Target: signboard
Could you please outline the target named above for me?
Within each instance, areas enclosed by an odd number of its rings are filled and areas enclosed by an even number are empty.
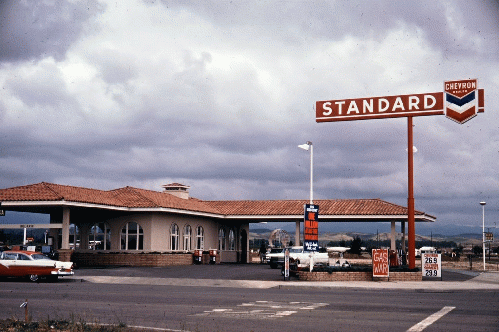
[[[486,232],[485,235],[485,241],[488,242],[493,242],[494,240],[494,234],[491,232]]]
[[[472,80],[450,81],[444,83],[445,92],[439,92],[364,98],[321,101],[316,101],[316,122],[329,122],[373,119],[436,115],[445,115],[449,118],[459,123],[463,123],[474,117],[478,112],[484,112],[484,93],[483,89],[477,89],[477,79]]]
[[[319,247],[318,242],[318,216],[319,206],[311,204],[306,204],[304,210],[304,251],[318,251]]]
[[[421,260],[422,264],[422,276],[425,277],[436,277],[441,278],[441,254],[437,253],[423,253],[422,256]]]
[[[472,80],[454,81],[444,82],[445,100],[445,115],[450,119],[461,124],[476,116],[479,108],[477,90],[477,79]]]
[[[388,249],[373,249],[372,252],[373,275],[373,277],[389,277],[389,254]]]

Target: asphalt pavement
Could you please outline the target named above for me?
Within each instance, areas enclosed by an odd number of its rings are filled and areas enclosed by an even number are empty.
[[[61,281],[73,281],[103,283],[166,285],[212,287],[261,288],[321,287],[333,288],[338,287],[348,288],[389,289],[411,289],[423,291],[454,290],[464,289],[473,290],[499,289],[499,271],[490,271],[484,272],[464,270],[442,270],[442,278],[428,279],[421,281],[351,281],[333,282],[301,281],[294,277],[285,281],[279,269],[272,269],[266,264],[218,264],[216,265],[194,265],[163,267],[117,267],[95,268],[82,268],[75,270],[75,275],[71,277],[64,277]]]

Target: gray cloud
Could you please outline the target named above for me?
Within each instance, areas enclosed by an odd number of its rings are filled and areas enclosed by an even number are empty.
[[[316,124],[314,102],[320,100],[442,91],[444,80],[479,77],[479,85],[486,90],[486,112],[461,126],[443,117],[414,118],[416,208],[435,215],[442,224],[473,222],[478,200],[489,200],[487,208],[499,217],[497,202],[499,169],[495,162],[499,148],[496,116],[499,69],[497,58],[497,18],[499,11],[495,2],[466,3],[461,1],[395,2],[339,2],[249,1],[227,2],[129,1],[103,2],[3,2],[1,6],[0,94],[0,186],[7,187],[43,181],[105,189],[129,185],[157,190],[166,182],[181,182],[191,186],[191,195],[205,199],[292,199],[308,197],[309,153],[296,147],[310,139],[314,145],[314,191],[316,198],[381,198],[405,206],[407,198],[407,122],[401,119]]]
[[[81,3],[76,3],[60,0],[50,2],[29,0],[25,1],[7,1],[0,2],[0,61],[16,62],[52,56],[57,59],[62,59],[70,46],[80,35],[84,27],[85,22],[103,8],[96,1],[92,0]]]

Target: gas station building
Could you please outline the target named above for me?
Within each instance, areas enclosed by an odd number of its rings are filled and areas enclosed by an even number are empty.
[[[55,250],[61,253],[60,259],[70,260],[73,254],[93,257],[89,265],[114,264],[108,260],[110,256],[127,254],[128,265],[148,265],[140,260],[130,258],[152,253],[167,258],[156,265],[192,264],[195,250],[206,251],[217,248],[217,261],[222,262],[234,262],[245,263],[249,261],[249,223],[299,222],[304,220],[304,206],[308,200],[200,200],[189,196],[189,186],[173,183],[163,186],[163,192],[127,187],[111,190],[102,190],[42,182],[36,184],[0,189],[0,210],[48,214],[50,218],[50,224],[20,225],[0,224],[0,228],[19,228],[28,227],[49,229],[49,237]],[[318,222],[391,222],[391,249],[395,250],[395,223],[400,223],[403,234],[408,218],[408,208],[378,199],[320,199],[313,202],[320,207]],[[415,222],[434,222],[436,217],[415,210]]]

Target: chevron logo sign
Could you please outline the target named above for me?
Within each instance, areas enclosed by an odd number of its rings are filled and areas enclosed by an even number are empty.
[[[445,115],[450,119],[461,124],[462,124],[476,116],[479,110],[477,80],[473,79],[474,80],[449,81],[444,83],[445,107]]]

